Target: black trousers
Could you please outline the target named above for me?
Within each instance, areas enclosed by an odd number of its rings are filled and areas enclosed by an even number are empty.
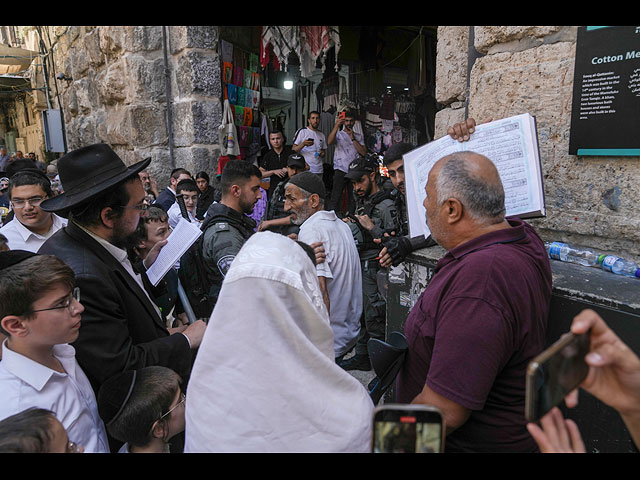
[[[333,184],[330,198],[326,206],[326,210],[333,210],[337,213],[341,210],[342,196],[345,185],[346,184],[348,200],[346,212],[341,213],[353,212],[354,208],[353,186],[351,181],[344,178],[346,173],[340,170],[334,169]]]

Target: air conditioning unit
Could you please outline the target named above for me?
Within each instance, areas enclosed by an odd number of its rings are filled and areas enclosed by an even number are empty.
[[[43,126],[45,141],[45,150],[48,152],[65,153],[65,147],[62,117],[61,115],[61,111],[57,109],[49,109],[42,112]]]

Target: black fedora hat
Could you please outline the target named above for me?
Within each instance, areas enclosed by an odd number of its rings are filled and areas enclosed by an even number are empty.
[[[150,157],[127,168],[125,164],[109,145],[101,143],[80,148],[70,152],[60,158],[57,163],[59,175],[64,193],[46,200],[39,205],[42,210],[52,212],[61,212],[67,210],[132,177],[147,167],[151,161]]]

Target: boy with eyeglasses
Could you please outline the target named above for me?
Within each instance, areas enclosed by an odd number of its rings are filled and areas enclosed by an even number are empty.
[[[84,446],[86,452],[109,453],[109,446],[104,424],[99,415],[95,396],[90,383],[75,357],[75,350],[70,344],[78,338],[83,308],[73,271],[63,262],[54,256],[16,250],[0,253],[0,331],[6,338],[2,344],[2,360],[0,364],[0,420],[32,407],[52,410],[68,434],[71,441]]]
[[[0,231],[8,239],[8,245],[11,250],[25,250],[35,253],[46,240],[67,224],[67,220],[51,212],[46,212],[40,209],[40,203],[48,198],[53,197],[50,181],[46,175],[35,169],[25,169],[17,171],[10,179],[8,190],[8,195],[14,214],[14,219],[3,226]]]
[[[66,431],[53,412],[45,409],[33,407],[0,421],[0,453],[84,453],[84,446],[70,441]]]
[[[104,382],[98,394],[98,408],[110,435],[125,444],[119,449],[119,453],[170,453],[170,441],[181,434],[185,427],[185,398],[180,386],[182,380],[178,374],[166,367],[152,366],[137,370],[131,370],[120,373]]]

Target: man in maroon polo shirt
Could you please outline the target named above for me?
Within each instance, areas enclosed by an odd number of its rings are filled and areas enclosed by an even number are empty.
[[[420,403],[434,405],[443,411],[447,428],[446,452],[535,452],[537,446],[527,431],[524,414],[526,369],[530,360],[543,350],[546,325],[551,295],[551,270],[543,243],[531,226],[516,218],[505,217],[504,192],[497,170],[488,158],[472,152],[462,152],[442,158],[431,169],[426,186],[426,218],[433,238],[448,252],[437,264],[433,278],[409,314],[405,327],[409,351],[397,383],[397,401],[403,403]]]

